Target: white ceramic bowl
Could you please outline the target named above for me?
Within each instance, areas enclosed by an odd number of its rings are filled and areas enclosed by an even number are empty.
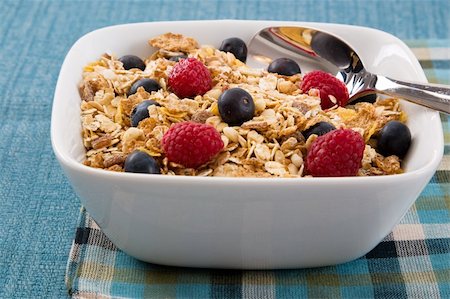
[[[277,24],[287,24],[317,27],[339,35],[357,50],[369,71],[405,80],[427,81],[414,55],[400,40],[389,34],[374,29],[334,24],[227,20],[222,21],[192,21],[131,24],[109,27],[91,32],[79,39],[70,50],[62,66],[56,88],[52,114],[51,135],[54,152],[73,187],[85,207],[112,242],[125,252],[141,260],[156,263],[181,266],[256,269],[312,267],[341,263],[360,257],[375,247],[392,229],[412,205],[434,173],[443,155],[443,135],[438,113],[409,103],[402,103],[409,116],[408,125],[412,133],[413,143],[406,161],[406,173],[392,176],[368,177],[279,179],[194,177],[153,175],[109,172],[81,165],[85,151],[81,140],[80,99],[77,87],[81,79],[82,67],[106,52],[122,55],[132,53],[144,57],[153,51],[145,44],[150,37],[170,31],[194,37],[201,43],[218,46],[225,37],[237,36],[247,41],[260,29]]]

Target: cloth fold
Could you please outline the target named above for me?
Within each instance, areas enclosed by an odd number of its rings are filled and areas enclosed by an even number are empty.
[[[445,138],[444,157],[437,171],[416,202],[402,220],[386,238],[364,257],[341,265],[310,269],[254,271],[180,268],[150,264],[136,260],[118,249],[102,232],[83,207],[81,209],[78,225],[69,258],[66,273],[66,284],[70,295],[75,298],[279,298],[448,298],[450,294],[450,117],[441,113],[441,117]],[[436,40],[418,41],[407,41],[418,58],[430,82],[450,84],[450,59],[449,40]]]

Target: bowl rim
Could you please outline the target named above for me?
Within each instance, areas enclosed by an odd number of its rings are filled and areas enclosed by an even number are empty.
[[[440,131],[436,135],[438,139],[436,142],[441,146],[432,153],[433,157],[421,168],[399,174],[378,176],[332,177],[314,177],[280,178],[272,177],[268,178],[256,177],[209,177],[174,175],[143,174],[108,171],[87,166],[64,154],[56,140],[56,123],[55,116],[59,94],[62,88],[62,82],[61,75],[68,62],[69,55],[76,46],[91,35],[97,34],[102,31],[131,26],[155,25],[193,23],[208,23],[212,22],[219,23],[228,22],[257,23],[270,25],[273,24],[310,26],[311,27],[323,25],[371,30],[386,34],[396,39],[410,57],[416,68],[424,81],[426,81],[426,77],[421,66],[409,47],[403,41],[391,34],[381,30],[369,27],[332,23],[266,20],[242,20],[224,19],[222,20],[187,20],[171,21],[127,23],[108,26],[96,29],[85,34],[78,39],[71,47],[67,53],[59,73],[53,99],[51,119],[51,142],[54,153],[61,165],[69,169],[87,176],[104,176],[105,178],[112,179],[132,178],[138,182],[148,182],[150,181],[155,183],[171,181],[178,183],[194,184],[193,183],[203,184],[212,182],[224,185],[274,183],[281,185],[302,184],[300,185],[349,184],[361,184],[370,182],[382,183],[388,180],[405,181],[434,172],[437,168],[443,156],[443,132],[440,123],[439,112],[424,108],[424,112],[431,113],[433,119],[438,119],[439,124],[436,129]]]

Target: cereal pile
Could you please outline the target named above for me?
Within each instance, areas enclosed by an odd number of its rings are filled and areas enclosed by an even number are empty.
[[[86,154],[85,165],[115,171],[124,171],[126,158],[137,151],[148,154],[155,162],[151,166],[158,168],[154,173],[169,175],[252,177],[302,177],[310,175],[305,164],[308,150],[317,138],[318,134],[304,134],[316,126],[325,123],[339,129],[350,129],[359,133],[366,144],[357,176],[394,174],[402,172],[400,158],[395,155],[382,155],[377,151],[376,136],[389,121],[406,122],[406,114],[401,111],[398,100],[393,98],[378,98],[375,103],[363,102],[343,107],[336,105],[328,109],[322,110],[319,90],[312,88],[306,94],[301,90],[302,74],[283,75],[249,67],[229,52],[222,51],[210,46],[200,46],[194,39],[177,34],[168,33],[148,40],[150,45],[160,49],[144,61],[144,67],[125,68],[126,61],[105,53],[100,59],[85,66],[83,72],[83,79],[80,85],[82,133]],[[211,125],[219,134],[224,147],[207,162],[195,168],[189,168],[168,159],[162,144],[163,137],[174,124],[187,121]],[[211,77],[211,88],[202,94],[186,97],[178,97],[169,84],[169,77],[176,64],[189,59],[183,59],[186,55],[199,61],[207,68]],[[227,90],[238,87],[251,95],[254,105],[254,116],[240,124],[230,125],[223,121],[218,105],[218,98]],[[131,86],[143,78],[153,79],[159,89],[148,92],[144,86]],[[133,114],[141,113],[140,109],[149,115],[133,124]],[[149,100],[146,105],[138,109],[137,105]]]

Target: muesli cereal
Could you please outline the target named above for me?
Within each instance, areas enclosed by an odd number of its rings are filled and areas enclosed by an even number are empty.
[[[391,121],[406,122],[406,115],[395,98],[377,98],[375,102],[360,102],[353,105],[341,105],[341,100],[331,95],[327,96],[329,108],[325,109],[321,106],[321,88],[311,88],[305,92],[301,90],[303,77],[300,73],[284,75],[282,71],[276,72],[252,68],[236,58],[233,53],[221,51],[211,46],[198,44],[195,39],[178,34],[167,33],[150,39],[148,43],[159,50],[143,61],[145,68],[133,67],[135,57],[118,58],[111,53],[102,55],[99,59],[85,66],[80,86],[82,135],[86,153],[85,165],[115,171],[124,171],[124,163],[138,163],[140,158],[129,155],[137,151],[145,153],[157,162],[143,170],[138,166],[137,172],[159,173],[169,175],[252,177],[300,177],[309,176],[306,165],[308,151],[315,140],[333,129],[352,130],[358,133],[365,144],[360,167],[355,175],[363,176],[397,174],[402,172],[400,155],[381,154],[376,148],[379,132]],[[192,122],[213,126],[221,136],[222,149],[206,162],[193,169],[168,159],[163,138],[173,125],[182,122]],[[192,88],[197,88],[193,95],[179,96],[185,92],[183,83],[191,78],[194,82]],[[201,154],[196,151],[187,154],[194,155]],[[239,115],[233,114],[234,109],[238,109]],[[178,80],[176,89],[173,80]]]

